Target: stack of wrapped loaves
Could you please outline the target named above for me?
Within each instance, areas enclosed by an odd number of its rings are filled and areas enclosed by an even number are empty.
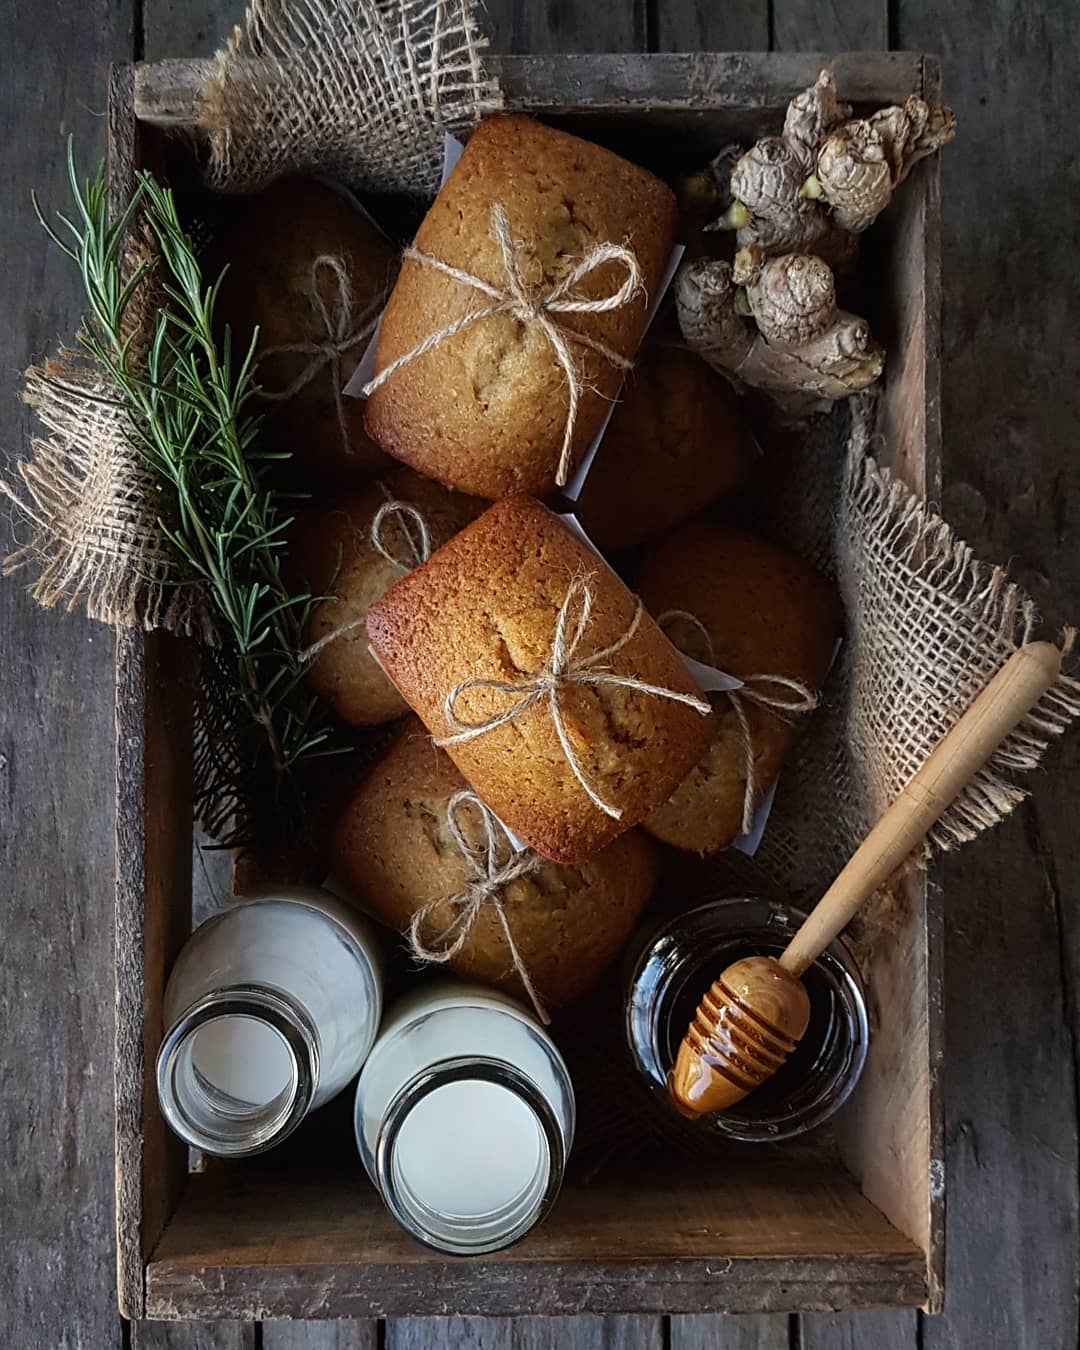
[[[313,185],[325,228],[292,270],[312,332],[272,333],[276,384],[305,390],[311,444],[306,452],[324,484],[295,524],[289,562],[320,600],[310,617],[310,684],[351,727],[400,726],[383,757],[359,774],[333,833],[331,870],[375,917],[405,934],[414,953],[555,1008],[592,986],[631,933],[657,882],[664,847],[714,854],[744,834],[821,688],[841,619],[833,587],[804,562],[715,514],[753,472],[751,442],[737,396],[704,362],[649,324],[680,229],[675,198],[664,182],[606,149],[515,114],[488,119],[476,129],[395,272],[385,248],[358,215],[352,241],[340,227],[344,204]],[[339,395],[382,311],[366,403]],[[293,185],[275,232],[305,248],[303,186]],[[583,462],[590,464],[575,504],[559,495]],[[726,690],[700,678],[706,666],[744,682]]]

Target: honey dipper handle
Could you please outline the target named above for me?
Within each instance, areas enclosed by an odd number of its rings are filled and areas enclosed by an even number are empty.
[[[1059,677],[1062,653],[1051,643],[1037,642],[1023,646],[1011,656],[945,736],[880,819],[792,939],[778,963],[791,973],[799,977],[852,919],[862,902],[890,877],[1008,735]]]

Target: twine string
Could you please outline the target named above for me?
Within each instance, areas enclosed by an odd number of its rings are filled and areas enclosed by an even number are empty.
[[[623,634],[610,645],[581,658],[577,653],[589,623],[593,600],[588,576],[578,575],[572,580],[558,615],[550,655],[539,672],[510,681],[476,677],[465,680],[448,692],[444,701],[444,716],[453,733],[434,742],[443,747],[473,740],[511,722],[535,706],[545,706],[551,718],[561,749],[576,779],[596,807],[614,820],[620,819],[623,811],[605,800],[590,781],[570,740],[560,699],[567,686],[620,687],[687,705],[703,716],[711,713],[711,705],[701,698],[617,674],[601,665],[622,650],[636,634],[644,613],[640,599],[636,603],[634,613]],[[461,699],[472,690],[483,689],[507,695],[515,699],[502,712],[471,722],[457,711]]]
[[[351,281],[343,259],[332,255],[320,255],[312,262],[305,294],[323,334],[319,338],[270,346],[259,353],[260,362],[277,355],[301,355],[309,358],[301,371],[285,388],[275,391],[262,390],[262,398],[271,402],[288,401],[329,365],[334,394],[336,416],[344,450],[348,453],[350,445],[343,393],[342,358],[353,348],[368,340],[375,329],[385,298],[380,292],[355,325],[352,318],[354,301]],[[328,308],[319,285],[322,271],[330,272],[334,287],[333,305]]]
[[[388,496],[374,516],[370,530],[370,541],[373,547],[388,563],[404,572],[415,570],[428,560],[432,552],[432,543],[429,527],[422,513],[412,504]],[[409,556],[408,561],[402,561],[401,557],[393,552],[384,528],[393,520],[397,522]]]
[[[490,809],[472,791],[460,790],[451,795],[446,810],[447,828],[466,865],[466,886],[459,893],[446,899],[435,899],[417,910],[410,921],[408,940],[411,953],[421,961],[443,964],[453,960],[464,948],[482,909],[490,905],[499,919],[514,969],[527,993],[539,1019],[546,1025],[550,1020],[516,944],[505,909],[504,890],[510,883],[535,871],[544,863],[532,850],[511,853],[505,862],[500,857],[510,845],[504,830]],[[423,931],[434,911],[444,905],[450,906],[454,912],[441,930],[427,940]],[[471,840],[465,830],[466,813],[474,810],[481,824],[481,835],[478,841]]]
[[[369,532],[369,543],[391,565],[406,573],[420,566],[427,561],[433,551],[429,527],[422,513],[412,504],[391,497],[384,487],[387,498],[373,517]],[[341,625],[300,651],[296,657],[301,667],[311,662],[329,645],[337,639],[366,625],[366,615]],[[391,519],[397,521],[410,556],[409,561],[404,561],[392,551],[386,528]]]
[[[478,322],[499,314],[508,314],[522,322],[536,324],[547,339],[567,381],[568,407],[555,483],[564,487],[572,465],[574,433],[583,384],[569,345],[574,342],[594,351],[621,371],[629,370],[633,363],[609,345],[560,322],[555,316],[567,314],[594,314],[614,311],[633,301],[644,288],[641,270],[634,252],[629,247],[608,242],[592,246],[566,276],[547,291],[527,285],[522,268],[522,242],[512,237],[506,212],[500,203],[492,204],[490,232],[499,250],[505,285],[499,287],[411,246],[404,251],[404,258],[441,273],[486,297],[491,302],[434,332],[393,361],[363,387],[363,395],[369,396],[402,368]],[[595,300],[575,295],[574,290],[586,277],[606,263],[617,263],[625,269],[625,278],[612,294]]]
[[[809,687],[797,680],[778,674],[759,673],[744,677],[740,688],[720,691],[729,701],[740,731],[740,742],[743,750],[745,786],[740,834],[747,835],[752,831],[757,802],[758,789],[753,741],[745,704],[752,703],[768,709],[786,723],[792,717],[810,712],[818,706],[819,696]],[[656,621],[663,630],[676,620],[690,624],[702,638],[708,657],[707,665],[716,666],[715,648],[707,628],[698,617],[687,611],[674,609],[660,613]]]

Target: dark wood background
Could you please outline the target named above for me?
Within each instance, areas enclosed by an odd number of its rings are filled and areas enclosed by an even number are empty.
[[[946,863],[948,1261],[945,1315],[932,1319],[910,1313],[744,1318],[582,1318],[318,1324],[122,1325],[115,1306],[111,1119],[112,891],[112,633],[81,618],[39,611],[12,580],[0,586],[0,1250],[0,1344],[8,1350],[258,1350],[542,1350],[983,1350],[1074,1350],[1078,1343],[1078,1181],[1077,976],[1080,969],[1080,799],[1075,792],[1080,734],[1056,751],[1029,801],[1001,828]],[[1051,619],[1080,618],[1080,126],[1069,90],[1080,84],[1080,7],[1068,0],[641,0],[488,0],[488,25],[496,51],[549,51],[911,48],[941,54],[946,97],[959,113],[960,131],[944,162],[944,512],[985,557],[1008,560]],[[20,452],[28,419],[17,399],[21,369],[77,323],[77,291],[68,265],[44,244],[29,207],[32,186],[48,205],[64,203],[62,136],[74,130],[86,164],[103,148],[106,65],[112,60],[210,54],[240,16],[240,0],[4,0],[6,47],[0,62],[0,230],[4,304],[0,335],[0,446]]]

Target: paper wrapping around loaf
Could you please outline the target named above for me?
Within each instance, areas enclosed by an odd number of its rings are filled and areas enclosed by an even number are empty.
[[[366,476],[387,462],[364,430],[362,404],[340,395],[367,345],[398,265],[392,246],[360,210],[336,190],[309,179],[287,178],[233,208],[225,231],[215,240],[209,276],[228,266],[216,310],[218,323],[231,325],[234,352],[246,351],[255,327],[259,327],[257,381],[265,393],[276,396],[295,388],[288,398],[263,402],[264,438],[293,457],[289,468],[307,487],[312,471],[335,477]],[[308,350],[274,351],[287,346]]]
[[[619,642],[633,621],[638,602],[613,572],[553,514],[529,496],[514,496],[498,503],[368,609],[368,634],[372,649],[396,685],[438,740],[458,730],[447,719],[446,696],[472,677],[520,684],[538,675],[550,660],[559,611],[575,578],[587,577],[594,604],[577,658]],[[574,774],[560,741],[546,698],[508,722],[447,750],[478,794],[513,831],[545,857],[571,863],[589,856],[664,801],[709,745],[713,720],[685,704],[623,687],[566,684],[558,694],[571,746],[592,787],[623,814],[615,820],[596,806]],[[645,614],[631,640],[604,663],[604,669],[688,696],[701,698],[677,651]],[[457,699],[458,716],[473,723],[504,714],[519,697],[515,694],[474,688]]]
[[[763,675],[782,676],[818,691],[825,676],[840,628],[840,604],[833,585],[799,557],[744,532],[696,520],[675,528],[648,553],[643,566],[639,592],[654,616],[676,609],[693,614],[709,637],[685,620],[672,620],[664,629],[685,652],[744,680]],[[740,835],[747,781],[745,740],[734,708],[726,693],[712,695],[717,732],[703,757],[677,788],[671,798],[646,818],[645,828],[656,837],[679,848],[705,853],[725,849]],[[798,719],[790,720],[746,697],[741,702],[753,746],[755,788],[758,801],[777,776],[798,729]]]
[[[677,208],[671,191],[655,177],[606,150],[522,116],[498,116],[479,125],[414,239],[416,249],[506,291],[505,267],[491,231],[491,207],[504,207],[514,239],[521,242],[526,284],[543,294],[566,277],[597,243],[626,244],[634,251],[643,274],[645,292],[611,312],[552,315],[559,326],[600,340],[624,357],[633,357],[644,332],[649,298],[656,292],[674,241]],[[519,490],[541,495],[554,487],[568,410],[568,381],[540,324],[503,313],[483,318],[397,370],[368,398],[366,427],[381,447],[420,471],[462,491],[493,499]],[[377,373],[436,332],[492,302],[483,293],[416,261],[406,259],[382,321],[376,360]],[[583,385],[574,438],[575,457],[590,443],[623,379],[623,372],[603,356],[570,339],[569,348]],[[625,268],[609,261],[576,285],[574,294],[597,300],[615,293],[625,278]]]
[[[424,728],[414,721],[357,787],[339,820],[331,852],[336,876],[368,911],[392,928],[406,932],[415,913],[434,900],[447,900],[464,892],[470,879],[465,859],[447,827],[446,812],[450,797],[467,785],[448,756],[433,746]],[[501,893],[504,911],[522,962],[543,1005],[556,1008],[585,992],[614,958],[632,930],[655,884],[658,868],[657,849],[642,831],[630,830],[576,868],[544,861],[536,870],[509,882]],[[461,951],[447,963],[461,975],[493,984],[521,998],[524,994],[494,903],[481,907]],[[431,943],[456,918],[458,908],[448,902],[434,908],[421,933]],[[466,816],[470,844],[481,838],[478,819]],[[511,856],[508,842],[499,861]]]
[[[391,498],[415,507],[424,519],[433,549],[439,547],[479,514],[486,503],[454,492],[397,464],[377,482],[342,496],[333,503],[310,507],[300,515],[290,537],[289,565],[297,586],[326,598],[313,607],[304,639],[312,645],[342,629],[318,654],[306,677],[311,690],[328,700],[338,717],[354,726],[374,726],[404,715],[409,707],[369,652],[366,626],[347,627],[365,618],[369,605],[422,559],[417,556],[418,526],[407,517],[389,517],[380,527],[380,540],[395,562],[382,555],[372,540],[372,526],[379,509]]]
[[[597,546],[606,552],[629,548],[662,534],[665,530],[742,485],[752,460],[752,445],[740,401],[727,382],[693,352],[649,338],[628,378],[578,500],[576,514]]]

